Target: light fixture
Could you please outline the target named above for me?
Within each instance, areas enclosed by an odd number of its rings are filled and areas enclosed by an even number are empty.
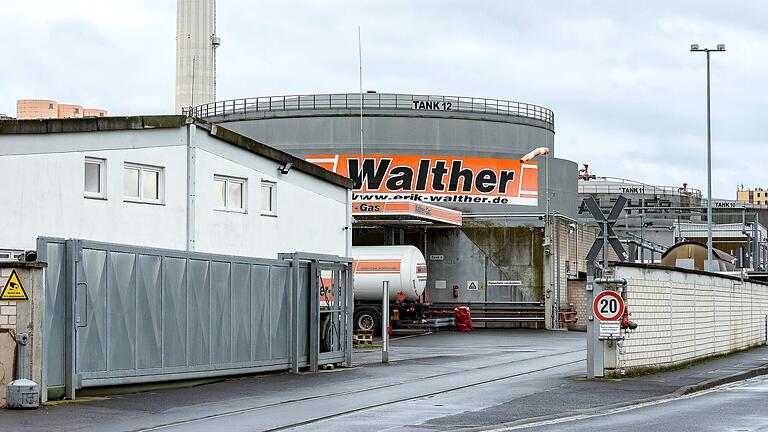
[[[288,174],[292,166],[292,162],[286,162],[286,163],[278,168],[278,171],[282,174]]]

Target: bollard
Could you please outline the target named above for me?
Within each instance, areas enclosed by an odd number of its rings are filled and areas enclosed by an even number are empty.
[[[382,320],[382,363],[388,363],[389,339],[389,335],[388,331],[390,318],[389,309],[389,281],[383,281]]]
[[[18,378],[7,385],[6,390],[6,408],[19,409],[37,408],[39,405],[39,389],[38,384],[25,378],[25,353],[28,340],[28,335],[24,333],[16,335],[16,340],[19,347],[17,358],[17,363],[19,367]]]

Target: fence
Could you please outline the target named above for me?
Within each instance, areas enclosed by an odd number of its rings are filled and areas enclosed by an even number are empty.
[[[65,391],[65,396],[73,399],[77,388],[237,374],[289,369],[294,372],[305,365],[317,370],[317,364],[351,362],[351,288],[350,261],[344,258],[294,253],[278,260],[227,256],[76,240],[41,238],[37,241],[39,258],[50,263],[45,275],[46,290],[43,353],[43,395]],[[323,353],[313,337],[319,337],[321,324],[312,297],[319,297],[318,279],[313,272],[318,268],[332,270],[337,300],[331,316],[336,328],[334,339],[326,345]]]
[[[616,276],[627,280],[627,306],[639,328],[625,336],[619,356],[619,366],[628,370],[670,366],[691,360],[733,352],[766,343],[768,316],[768,284],[741,280],[737,278],[686,270],[643,265],[616,264]]]
[[[364,109],[394,109],[413,110],[422,102],[437,103],[436,111],[452,111],[502,115],[529,118],[542,121],[554,128],[554,112],[540,106],[519,102],[493,99],[469,97],[378,93],[364,93],[362,103]],[[333,109],[361,109],[361,93],[347,93],[345,94],[323,94],[272,96],[235,99],[209,103],[191,108],[191,114],[196,117],[207,117],[275,111]]]

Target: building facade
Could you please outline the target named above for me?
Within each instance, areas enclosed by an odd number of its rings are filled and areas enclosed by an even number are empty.
[[[6,121],[0,124],[0,167],[7,175],[7,181],[0,191],[0,199],[7,203],[4,220],[12,228],[0,232],[0,248],[13,251],[35,248],[39,236],[76,238],[152,247],[254,257],[276,258],[278,253],[301,251],[347,256],[351,241],[349,213],[351,206],[349,180],[221,127],[187,120],[181,116],[144,116],[115,118],[36,121]]]

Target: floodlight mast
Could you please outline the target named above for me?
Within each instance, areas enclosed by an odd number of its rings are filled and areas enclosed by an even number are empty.
[[[713,259],[712,219],[712,192],[711,169],[711,120],[710,97],[710,52],[725,52],[725,44],[717,44],[715,49],[705,48],[700,48],[698,44],[691,44],[690,52],[706,52],[707,78],[707,260],[704,271],[713,271],[712,265]]]

